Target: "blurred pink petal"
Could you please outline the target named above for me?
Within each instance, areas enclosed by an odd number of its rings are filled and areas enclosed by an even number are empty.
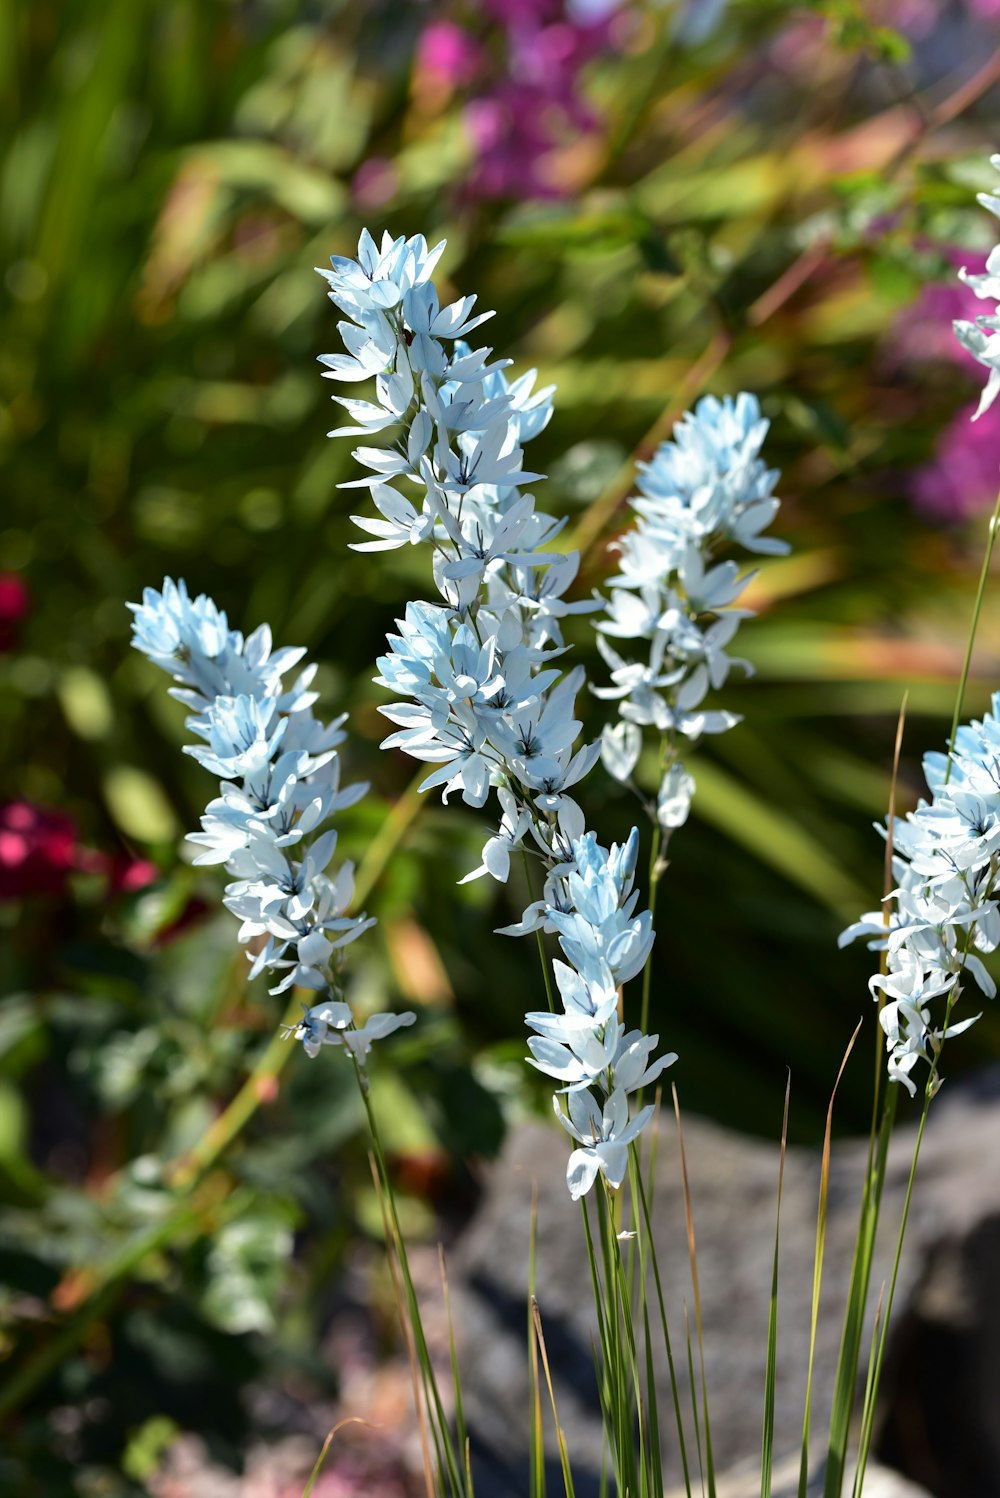
[[[970,420],[977,406],[975,402],[961,410],[939,439],[934,458],[913,475],[910,491],[916,508],[929,518],[941,521],[959,522],[993,507],[1000,484],[1000,422],[986,420],[976,423]]]
[[[382,157],[372,157],[361,164],[354,175],[351,186],[352,194],[357,205],[364,210],[377,210],[386,206],[394,198],[398,185],[398,175],[395,165],[390,159]]]

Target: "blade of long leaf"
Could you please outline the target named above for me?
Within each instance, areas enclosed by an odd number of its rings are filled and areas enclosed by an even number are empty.
[[[644,1348],[645,1352],[646,1398],[649,1419],[649,1464],[652,1488],[655,1498],[662,1498],[663,1487],[662,1476],[662,1462],[659,1435],[659,1417],[652,1349],[652,1338],[647,1298],[643,1293],[642,1302]]]
[[[686,1225],[692,1281],[696,1331],[699,1355],[704,1432],[705,1464],[705,1475],[709,1498],[716,1498],[715,1481],[703,1339],[700,1291],[697,1264],[697,1254],[685,1151],[678,1096],[676,1086],[671,1086],[679,1140]]]
[[[852,1498],[860,1498],[863,1486],[867,1457],[867,1443],[866,1436],[868,1409],[873,1408],[876,1376],[877,1356],[883,1322],[883,1311],[886,1285],[883,1280],[878,1300],[870,1347],[865,1389],[864,1407],[865,1413],[862,1426],[862,1433],[852,1491]],[[870,1429],[867,1435],[870,1440]]]
[[[383,1223],[387,1256],[397,1309],[406,1347],[411,1376],[421,1444],[421,1452],[425,1486],[428,1498],[434,1498],[438,1490],[434,1480],[428,1438],[426,1413],[422,1395],[421,1380],[412,1330],[406,1312],[406,1303],[395,1257],[393,1231],[383,1194],[377,1164],[373,1154],[369,1153],[369,1163]],[[441,1471],[441,1453],[438,1449],[438,1471]]]
[[[463,1487],[461,1460],[455,1449],[451,1430],[437,1383],[436,1375],[427,1344],[418,1299],[410,1270],[406,1248],[399,1222],[397,1209],[376,1119],[372,1106],[367,1084],[355,1059],[354,1066],[358,1087],[367,1116],[377,1169],[376,1173],[381,1190],[380,1203],[385,1209],[384,1218],[391,1225],[391,1240],[404,1291],[410,1329],[412,1333],[438,1459],[438,1472],[446,1475],[453,1498],[461,1498]]]
[[[887,1094],[873,1167],[866,1175],[837,1365],[833,1405],[830,1420],[823,1498],[840,1498],[844,1472],[870,1274],[888,1151],[898,1096],[898,1087],[891,1087]]]
[[[636,1168],[635,1177],[639,1193],[643,1222],[649,1244],[649,1258],[653,1272],[662,1331],[668,1365],[685,1487],[687,1498],[691,1498],[691,1482],[679,1390],[668,1325],[658,1255],[652,1229],[649,1205],[640,1169]]]
[[[451,1308],[448,1278],[443,1246],[439,1244],[439,1265],[449,1338],[449,1348],[455,1404],[455,1422],[458,1440],[461,1447],[468,1455],[469,1441],[465,1420],[461,1389],[461,1384]],[[472,1490],[471,1475],[467,1475],[467,1493],[472,1498]],[[468,1459],[466,1463],[467,1474],[470,1472]]]
[[[770,1498],[772,1488],[777,1350],[780,1220],[784,1170],[786,1154],[790,1091],[790,1072],[786,1084],[781,1140],[773,1262],[769,1313],[765,1381],[765,1393],[762,1444],[761,1498]]]
[[[882,1071],[881,1027],[876,1026],[872,1118],[865,1178],[848,1295],[838,1357],[833,1405],[831,1411],[823,1498],[840,1498],[855,1391],[863,1325],[888,1149],[898,1098],[898,1088],[890,1088],[884,1102],[880,1124],[878,1118]],[[899,765],[909,693],[904,693],[898,716],[889,793],[888,828],[883,879],[883,908],[887,929],[890,921],[888,898],[894,883],[892,870],[895,808]],[[886,955],[883,951],[880,965],[884,976],[886,969]],[[885,1001],[884,991],[879,992],[879,1013]]]
[[[853,1033],[841,1063],[833,1088],[827,1112],[821,1163],[821,1172],[815,1248],[807,1378],[798,1488],[798,1498],[807,1498],[812,1391],[819,1308],[825,1246],[833,1109],[837,1090],[849,1057],[862,1025],[862,1019]]]
[[[690,1393],[694,1422],[700,1481],[703,1498],[705,1493],[705,1470],[701,1432],[701,1419],[699,1410],[697,1390],[698,1386],[695,1374],[693,1350],[689,1312],[685,1301],[684,1313],[685,1339]]]
[[[529,1490],[532,1498],[545,1498],[546,1487],[537,1342],[534,1335],[532,1309],[537,1287],[537,1246],[538,1200],[537,1182],[532,1176],[529,1239],[529,1278],[527,1312],[528,1357],[529,1369],[529,1413],[531,1433],[529,1446],[530,1480]]]
[[[703,758],[698,765],[697,815],[771,866],[777,872],[842,917],[853,918],[855,912],[865,906],[866,896],[851,874],[839,865],[821,840],[810,835],[800,824],[763,800],[717,764]]]

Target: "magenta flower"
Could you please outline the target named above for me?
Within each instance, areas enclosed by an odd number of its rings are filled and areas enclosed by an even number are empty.
[[[1000,425],[987,421],[975,423],[971,420],[977,407],[975,402],[961,409],[939,439],[934,458],[912,475],[910,492],[916,508],[930,519],[948,522],[960,522],[993,507],[1000,484]]]
[[[601,123],[582,93],[581,72],[591,59],[613,46],[614,20],[622,0],[479,0],[479,9],[487,24],[482,41],[452,20],[433,20],[423,31],[417,49],[415,85],[425,98],[446,98],[456,89],[471,90],[464,117],[475,155],[467,187],[471,197],[535,199],[563,196],[569,189],[560,179],[560,152]],[[495,46],[490,33],[499,30],[501,47]]]
[[[418,45],[416,62],[418,75],[435,83],[454,88],[468,85],[474,78],[482,60],[482,49],[476,40],[463,28],[456,23],[445,20],[430,23],[422,32]]]

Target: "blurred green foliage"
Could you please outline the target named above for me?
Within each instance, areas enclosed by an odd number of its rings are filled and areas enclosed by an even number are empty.
[[[585,554],[584,586],[600,585],[636,455],[643,455],[702,391],[756,390],[773,422],[768,456],[785,471],[780,529],[795,555],[761,567],[744,642],[758,677],[726,694],[745,724],[697,756],[698,795],[662,894],[654,1005],[685,1103],[748,1129],[776,1131],[784,1065],[793,1067],[793,1134],[814,1139],[844,1045],[868,1002],[866,953],[834,954],[836,931],[881,892],[881,845],[869,825],[884,812],[897,707],[910,687],[902,794],[918,793],[920,752],[943,742],[958,672],[983,525],[931,530],[910,508],[905,482],[975,382],[939,361],[899,364],[891,344],[924,284],[951,274],[943,247],[991,242],[973,190],[989,186],[990,95],[949,114],[947,98],[976,71],[970,54],[952,78],[927,77],[905,41],[851,4],[732,3],[722,26],[695,48],[680,45],[669,6],[629,6],[630,26],[586,76],[601,127],[564,147],[565,195],[553,202],[481,202],[463,189],[473,156],[458,97],[421,91],[412,59],[425,13],[418,4],[210,0],[0,0],[2,298],[0,438],[6,473],[0,568],[27,583],[31,608],[0,662],[2,793],[71,814],[83,849],[158,866],[156,882],[116,893],[106,874],[79,868],[62,894],[0,903],[0,1191],[0,1405],[8,1421],[0,1489],[27,1494],[142,1492],[174,1430],[201,1431],[216,1456],[237,1466],[253,1425],[244,1390],[292,1377],[333,1398],[337,1376],[317,1352],[351,1240],[378,1231],[356,1104],[336,1056],[265,1075],[236,1136],[183,1178],[184,1166],[271,1043],[280,1010],[246,975],[214,876],[190,870],[177,851],[211,791],[203,771],[181,753],[184,714],[129,646],[125,603],[168,573],[217,598],[238,628],[262,621],[321,661],[324,705],[351,713],[350,770],[372,780],[373,795],[342,818],[343,847],[360,863],[380,926],[353,954],[353,997],[362,1005],[418,1004],[422,1024],[380,1057],[381,1110],[418,1232],[435,1209],[461,1213],[511,1117],[535,1104],[520,1037],[523,996],[537,987],[532,948],[490,936],[522,904],[523,888],[456,887],[484,835],[466,811],[414,803],[411,764],[382,755],[372,664],[389,621],[426,586],[417,555],[357,556],[339,482],[353,475],[347,444],[326,442],[327,392],[312,361],[338,339],[314,264],[353,247],[361,226],[448,237],[448,285],[497,309],[492,341],[559,387],[555,420],[531,454],[550,474],[545,509],[568,511]],[[597,771],[587,809],[605,838],[622,835],[633,809]],[[969,711],[996,681],[1000,610],[989,599]],[[839,1105],[842,1128],[864,1122],[868,1056],[849,1071]],[[992,1017],[962,1043],[950,1070],[1000,1050]],[[374,206],[357,172],[368,161],[388,185]],[[581,657],[600,671],[585,621],[577,631]]]

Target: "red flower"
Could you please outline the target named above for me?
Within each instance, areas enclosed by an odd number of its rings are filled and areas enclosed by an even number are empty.
[[[15,648],[19,639],[19,625],[29,610],[30,596],[26,585],[18,573],[0,573],[0,652],[8,652]]]
[[[38,806],[22,799],[0,804],[0,899],[9,900],[37,894],[63,894],[70,872],[79,866],[76,825],[71,818],[55,810]]]

